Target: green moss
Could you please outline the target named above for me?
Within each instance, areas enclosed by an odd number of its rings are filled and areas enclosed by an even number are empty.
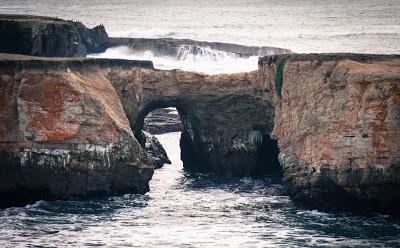
[[[275,76],[275,86],[276,94],[280,97],[282,96],[281,93],[282,88],[283,84],[283,74],[285,65],[288,59],[289,59],[294,55],[292,54],[279,55],[276,61],[276,67],[277,65]]]

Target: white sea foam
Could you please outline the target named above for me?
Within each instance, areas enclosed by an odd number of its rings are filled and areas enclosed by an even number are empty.
[[[136,51],[126,46],[122,46],[118,47],[113,47],[108,49],[103,53],[89,55],[89,57],[104,58],[115,58],[133,60],[152,60],[156,69],[180,69],[188,71],[193,71],[211,74],[226,73],[245,72],[255,70],[257,69],[257,62],[258,58],[257,56],[245,57],[241,57],[236,54],[212,49],[208,47],[188,46],[182,46],[177,49],[175,56],[157,56],[151,51]]]

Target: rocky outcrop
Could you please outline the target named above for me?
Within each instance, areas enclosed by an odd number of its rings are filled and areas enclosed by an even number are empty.
[[[252,56],[275,55],[291,53],[290,49],[262,46],[248,46],[228,43],[216,42],[199,41],[187,39],[160,38],[156,39],[148,38],[118,38],[110,37],[107,43],[107,47],[123,46],[127,46],[135,51],[151,51],[158,56],[176,56],[180,48],[189,47],[195,52],[202,47],[208,47],[215,50],[237,54],[244,57]]]
[[[1,194],[9,201],[28,195],[37,199],[43,196],[56,198],[146,191],[154,166],[142,149],[153,145],[140,138],[146,115],[156,108],[177,107],[184,129],[181,140],[182,156],[186,168],[209,170],[221,175],[242,176],[258,174],[262,171],[279,171],[277,160],[278,151],[285,185],[295,201],[313,208],[332,209],[369,209],[398,215],[400,207],[399,142],[400,56],[386,56],[343,54],[311,54],[309,55],[272,56],[260,58],[258,70],[250,73],[207,75],[177,70],[162,71],[153,69],[151,62],[84,59],[51,59],[1,55],[0,68],[2,103],[0,108]]]
[[[161,109],[156,109],[152,111],[145,117],[143,129],[148,132],[152,134],[162,134],[172,132],[179,132],[183,131],[183,126],[180,120],[179,113],[175,109],[171,108],[159,108]]]
[[[186,133],[189,138],[186,142],[187,146],[182,147],[182,154],[185,154],[188,147],[194,151],[193,155],[199,166],[192,164],[184,163],[185,167],[199,167],[213,171],[221,175],[227,175],[240,176],[249,175],[258,170],[260,166],[268,167],[272,165],[260,160],[261,143],[267,146],[275,144],[263,141],[269,140],[269,135],[273,127],[274,108],[265,98],[266,89],[256,89],[263,84],[258,82],[256,73],[223,74],[211,76],[177,70],[168,71],[154,70],[139,70],[141,71],[121,72],[116,71],[109,74],[109,78],[120,95],[121,100],[128,118],[133,125],[136,133],[142,130],[144,117],[153,109],[176,106]],[[273,154],[269,158],[274,161]]]
[[[252,56],[282,54],[292,52],[287,49],[263,46],[259,47],[216,42],[194,41],[196,40],[163,38],[159,39],[131,38],[115,38],[109,37],[103,25],[96,26],[92,29],[88,28],[78,21],[68,21],[56,18],[39,16],[21,15],[5,15],[0,14],[0,33],[2,38],[0,40],[0,52],[6,53],[53,57],[84,57],[89,53],[99,53],[105,51],[107,48],[117,46],[127,46],[136,51],[145,51],[150,50],[155,54],[161,56],[175,56],[179,53],[179,49],[185,46],[189,46],[194,52],[202,47],[209,47],[216,50],[228,52],[244,56]]]
[[[138,140],[151,163],[153,164],[155,169],[161,168],[164,164],[171,164],[171,162],[168,157],[166,152],[159,141],[158,140],[155,136],[145,131],[142,131],[135,135],[136,139]]]
[[[99,194],[117,194],[125,192],[145,192],[148,188],[148,181],[154,168],[153,162],[160,163],[146,156],[142,150],[159,145],[153,140],[138,138],[143,126],[145,116],[153,109],[173,106],[177,108],[189,137],[188,142],[195,151],[196,159],[206,161],[202,166],[224,175],[250,175],[256,168],[259,157],[258,145],[263,143],[264,138],[273,127],[273,107],[255,92],[251,73],[210,76],[176,70],[169,71],[153,70],[151,62],[115,60],[41,58],[2,54],[0,62],[2,91],[4,102],[1,106],[0,146],[2,165],[0,192],[8,202],[27,200],[25,196],[30,194],[30,199],[81,197]],[[141,148],[138,139],[143,143]]]
[[[23,15],[0,15],[0,33],[2,38],[0,40],[0,52],[7,53],[31,55],[38,56],[61,57],[84,57],[89,53],[103,52],[106,49],[105,44],[108,40],[108,36],[105,30],[104,26],[100,25],[90,29],[86,27],[81,23],[76,21],[67,21],[56,18],[35,16]]]
[[[153,172],[153,167],[149,162],[135,138],[116,91],[107,79],[105,71],[117,64],[119,68],[152,67],[152,63],[130,61],[106,60],[98,60],[38,59],[20,56],[1,55],[0,68],[0,188],[1,206],[17,205],[40,199],[60,199],[74,197],[83,197],[121,194],[130,192],[143,193],[148,190],[148,184]]]
[[[279,158],[284,171],[284,182],[294,200],[312,208],[351,210],[376,210],[400,215],[400,56],[386,56],[343,54],[315,55],[291,55],[285,65],[279,57],[268,57],[260,59],[260,69],[268,78],[273,78],[278,87],[274,104],[276,108],[273,135],[278,141],[280,152]],[[276,75],[280,70],[283,74],[283,82],[278,82]],[[282,68],[276,68],[279,63]]]

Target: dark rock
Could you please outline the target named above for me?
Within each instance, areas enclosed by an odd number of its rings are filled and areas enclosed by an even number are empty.
[[[158,55],[176,56],[180,47],[184,46],[188,46],[195,50],[201,47],[209,47],[216,50],[234,53],[243,56],[258,56],[291,53],[288,49],[260,46],[248,46],[217,42],[198,41],[186,39],[178,39],[164,38],[156,39],[134,38],[110,38],[102,24],[91,29],[76,21],[68,21],[56,18],[39,16],[21,15],[0,15],[0,33],[2,37],[0,41],[0,52],[7,53],[54,57],[76,57],[85,56],[89,53],[100,53],[109,47],[120,46],[127,46],[136,51],[144,51],[149,50]]]
[[[85,57],[87,53],[102,52],[107,48],[103,45],[107,42],[108,36],[103,26],[97,26],[92,29],[86,28],[81,22],[67,21],[56,18],[47,17],[12,15],[0,15],[0,33],[2,37],[0,41],[0,52],[22,54],[38,56],[61,57]]]
[[[173,132],[179,132],[183,131],[183,126],[180,120],[179,114],[172,109],[168,108],[159,108],[161,109],[156,109],[152,111],[148,114],[144,120],[144,124],[143,129],[148,132],[152,134],[161,134]]]
[[[160,168],[165,164],[171,164],[171,162],[168,157],[166,152],[156,137],[150,133],[142,131],[136,134],[135,135],[135,136],[141,145],[150,161],[154,166],[156,169]]]
[[[250,56],[278,55],[281,54],[292,53],[289,49],[261,46],[249,46],[227,43],[217,42],[199,41],[187,39],[160,38],[156,39],[146,38],[118,38],[110,37],[107,42],[107,47],[122,46],[127,46],[136,51],[144,51],[149,50],[160,56],[176,56],[180,47],[185,46],[189,46],[193,49],[201,47],[208,47],[215,50],[228,52],[240,55],[245,57]]]

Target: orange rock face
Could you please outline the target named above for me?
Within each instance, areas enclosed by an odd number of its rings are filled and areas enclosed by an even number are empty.
[[[17,204],[39,199],[55,199],[73,197],[84,197],[92,195],[110,195],[131,192],[142,193],[148,191],[148,182],[152,176],[153,170],[133,134],[118,95],[107,77],[107,70],[89,62],[54,60],[49,63],[44,60],[15,59],[11,58],[0,62],[0,94],[2,103],[0,107],[0,193],[4,206]]]
[[[276,116],[274,134],[278,138],[281,151],[289,150],[312,166],[320,166],[322,162],[332,167],[349,165],[357,167],[364,167],[369,165],[386,166],[400,162],[400,147],[398,142],[400,131],[400,122],[398,117],[400,90],[399,84],[400,76],[400,60],[393,61],[364,63],[348,60],[335,62],[326,61],[319,65],[311,61],[297,61],[289,62],[285,68],[285,75],[281,101],[277,106],[278,110]]]
[[[78,132],[79,124],[73,116],[68,116],[69,103],[72,103],[83,109],[83,102],[81,101],[79,92],[73,89],[67,82],[63,82],[61,78],[43,77],[38,78],[36,75],[32,75],[33,78],[23,79],[18,97],[21,102],[26,103],[26,108],[28,115],[28,122],[27,129],[32,131],[36,141],[62,141],[76,136]]]
[[[16,195],[21,199],[34,192],[41,192],[31,198],[41,199],[45,196],[56,198],[146,191],[153,169],[134,135],[141,132],[144,117],[153,109],[163,107],[177,107],[184,126],[181,145],[183,158],[201,160],[200,165],[219,174],[235,176],[253,175],[275,163],[270,159],[278,153],[286,187],[294,200],[314,208],[333,209],[370,209],[397,214],[400,207],[400,69],[400,56],[353,55],[312,55],[293,55],[283,68],[283,84],[281,95],[277,94],[275,78],[277,71],[276,57],[261,57],[259,70],[249,73],[225,74],[212,76],[176,70],[166,71],[154,70],[150,63],[137,61],[80,59],[49,59],[1,55],[0,66],[0,160],[0,194],[6,200]],[[273,145],[270,134],[278,141],[279,151]]]
[[[325,54],[324,55],[295,56],[286,63],[281,98],[277,96],[273,135],[278,140],[281,164],[284,169],[286,184],[293,197],[313,207],[323,207],[328,209],[360,207],[377,209],[398,214],[400,198],[400,106],[399,102],[400,92],[400,59],[388,57],[348,56],[324,58]],[[274,73],[274,66],[264,65],[264,70]]]

